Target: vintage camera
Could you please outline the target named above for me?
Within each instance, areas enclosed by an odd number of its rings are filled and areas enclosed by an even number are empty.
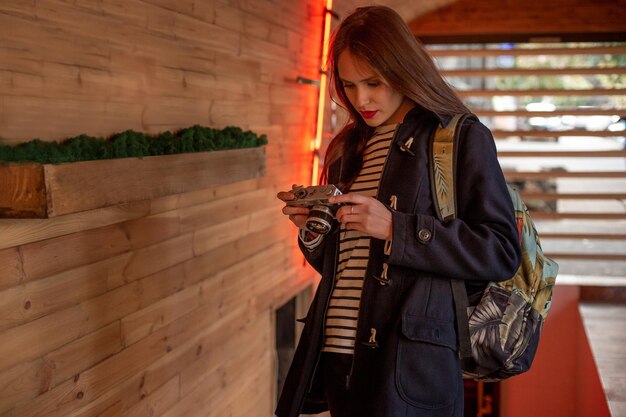
[[[306,227],[311,231],[320,234],[327,234],[332,228],[337,210],[343,204],[327,202],[329,197],[342,194],[340,190],[333,185],[321,185],[305,187],[301,186],[291,190],[297,199],[285,202],[289,206],[305,207],[310,209],[309,215],[306,221]]]

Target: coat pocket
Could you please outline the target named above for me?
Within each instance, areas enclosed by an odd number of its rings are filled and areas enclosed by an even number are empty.
[[[428,409],[435,409],[449,406],[455,401],[458,391],[458,385],[462,381],[456,345],[456,335],[454,323],[441,322],[424,317],[412,316],[407,315],[402,318],[402,335],[399,341],[396,362],[396,383],[400,396],[408,403],[416,407]]]

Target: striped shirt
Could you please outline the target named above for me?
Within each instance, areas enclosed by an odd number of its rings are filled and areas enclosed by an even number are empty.
[[[355,346],[357,324],[361,295],[366,268],[367,268],[371,237],[359,231],[353,230],[346,230],[342,223],[340,227],[339,252],[335,287],[331,296],[325,323],[325,335],[323,351],[352,354]],[[363,157],[363,165],[360,172],[349,191],[371,197],[376,197],[383,168],[397,124],[378,127],[373,135],[367,142]]]

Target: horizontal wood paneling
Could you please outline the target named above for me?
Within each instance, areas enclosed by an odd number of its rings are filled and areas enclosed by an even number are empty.
[[[604,59],[620,60],[626,52],[625,45],[607,42],[590,44],[553,40],[551,44],[519,43],[502,46],[501,42],[513,33],[508,26],[506,32],[492,31],[492,41],[499,37],[500,47],[478,43],[452,46],[432,45],[429,51],[450,81],[457,86],[467,103],[491,130],[495,138],[505,175],[519,191],[529,206],[543,244],[544,251],[561,265],[560,273],[568,276],[605,275],[609,277],[623,275],[624,243],[622,226],[626,218],[624,184],[625,177],[623,139],[624,133],[616,122],[626,112],[620,102],[624,92],[619,80],[626,69],[619,65],[581,65]],[[460,30],[482,30],[494,22],[493,8],[488,3],[461,1],[441,13],[434,13],[425,19],[432,23],[440,19],[462,21],[465,29],[449,27],[440,20],[437,30],[446,27],[446,34],[441,33],[440,41],[446,42],[445,37]],[[549,25],[537,25],[536,20],[527,25],[527,34],[540,28],[559,37],[558,26],[572,16],[569,5],[576,6],[579,0],[568,0],[561,5],[542,10],[541,18],[561,8]],[[533,10],[540,4],[532,1],[499,10],[521,8],[507,24],[514,25],[535,15]],[[606,3],[594,11],[596,18],[603,13],[607,13],[607,27],[619,21],[624,31],[623,19],[616,19],[611,7]],[[597,80],[593,86],[579,91],[567,75],[579,75],[588,80]],[[596,30],[581,22],[578,32],[580,41],[591,42]],[[526,103],[533,101],[550,102],[554,111],[533,111]],[[611,74],[615,76],[614,88],[600,80]],[[479,16],[485,24],[467,25],[470,20]],[[467,42],[481,42],[487,36],[483,36],[466,38]],[[553,83],[555,76],[559,76],[564,88]],[[463,10],[470,3],[476,8],[471,11]],[[510,96],[506,101],[495,100],[500,96]],[[498,59],[505,57],[519,57],[524,59]],[[549,86],[544,89],[535,88],[540,85]],[[542,125],[541,117],[549,118]],[[521,89],[512,89],[517,84]]]
[[[132,254],[126,253],[91,264],[62,272],[43,279],[26,283],[0,292],[0,329],[7,329],[33,320],[65,307],[73,305],[105,293],[121,285],[119,277],[123,277],[124,269]]]
[[[13,142],[35,137],[47,139],[68,137],[83,132],[105,135],[130,128],[155,132],[183,127],[195,123],[222,127],[234,123],[245,127],[258,122],[267,123],[272,106],[257,106],[253,102],[267,102],[268,82],[284,85],[288,78],[263,79],[263,66],[273,65],[294,75],[316,76],[319,55],[313,52],[319,46],[314,25],[322,18],[311,14],[317,7],[301,3],[295,8],[306,24],[298,23],[293,15],[279,23],[268,21],[267,15],[290,14],[280,5],[268,2],[262,6],[215,4],[211,2],[195,2],[191,13],[176,12],[167,7],[137,0],[75,3],[55,0],[33,3],[11,2],[0,9],[0,20],[4,42],[10,45],[15,64],[0,67],[0,83],[3,87],[4,112],[8,117],[2,119],[0,131],[5,139]],[[235,116],[226,109],[248,105],[248,111]],[[48,122],[45,129],[27,124],[35,118]],[[51,40],[44,49],[38,40],[43,38]]]
[[[18,249],[14,248],[0,250],[0,290],[6,288],[18,285],[25,280],[25,276],[21,260],[21,255]]]
[[[25,220],[0,219],[0,249],[60,236],[122,222],[136,218],[140,219],[151,214],[161,213],[174,210],[180,207],[187,207],[230,195],[234,195],[255,189],[260,185],[259,180],[254,179],[226,186],[215,187],[143,201],[83,212],[66,215],[44,220],[33,219]],[[153,234],[169,233],[151,228],[144,228],[144,232],[140,232],[141,236],[135,232],[132,239],[153,240],[157,237]],[[127,233],[131,233],[135,225],[132,223],[126,226]],[[169,213],[166,217],[179,216],[175,213]],[[12,264],[9,262],[1,264],[0,268]],[[149,222],[154,222],[154,220],[141,220],[142,223]],[[0,277],[0,289],[2,286],[2,277]],[[11,276],[7,274],[3,274],[7,278]]]
[[[50,219],[0,219],[0,248],[9,248],[15,246],[43,240],[120,223],[130,219],[138,218],[149,215],[154,202],[146,201],[141,201],[132,203],[113,206],[101,209],[75,213]]]
[[[11,388],[2,390],[2,396],[0,400],[3,406],[0,411],[6,409],[9,404],[23,404],[40,394],[49,390],[60,383],[73,377],[83,371],[93,366],[97,363],[118,352],[122,349],[120,326],[119,322],[116,322],[51,352],[39,359],[22,363],[2,372],[0,380],[1,386]]]
[[[129,250],[131,246],[123,229],[118,225],[109,226],[41,241],[20,247],[20,251],[26,280],[31,281],[79,266],[88,264],[120,254]]]
[[[0,370],[0,417],[29,417],[250,416],[271,417],[275,396],[274,310],[312,284],[318,274],[305,266],[297,245],[295,229],[282,213],[276,192],[310,180],[310,142],[316,115],[317,88],[296,83],[296,77],[318,78],[322,2],[155,0],[43,0],[35,2],[8,0],[0,3],[0,143],[18,143],[37,137],[47,141],[84,133],[98,137],[129,129],[151,133],[198,124],[220,128],[232,124],[268,136],[266,173],[264,177],[159,196],[143,196],[134,202],[42,219],[0,219]]]

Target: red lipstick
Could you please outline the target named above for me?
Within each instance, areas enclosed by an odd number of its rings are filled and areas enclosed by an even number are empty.
[[[360,112],[364,119],[370,119],[374,117],[377,113],[377,111],[362,111]]]

